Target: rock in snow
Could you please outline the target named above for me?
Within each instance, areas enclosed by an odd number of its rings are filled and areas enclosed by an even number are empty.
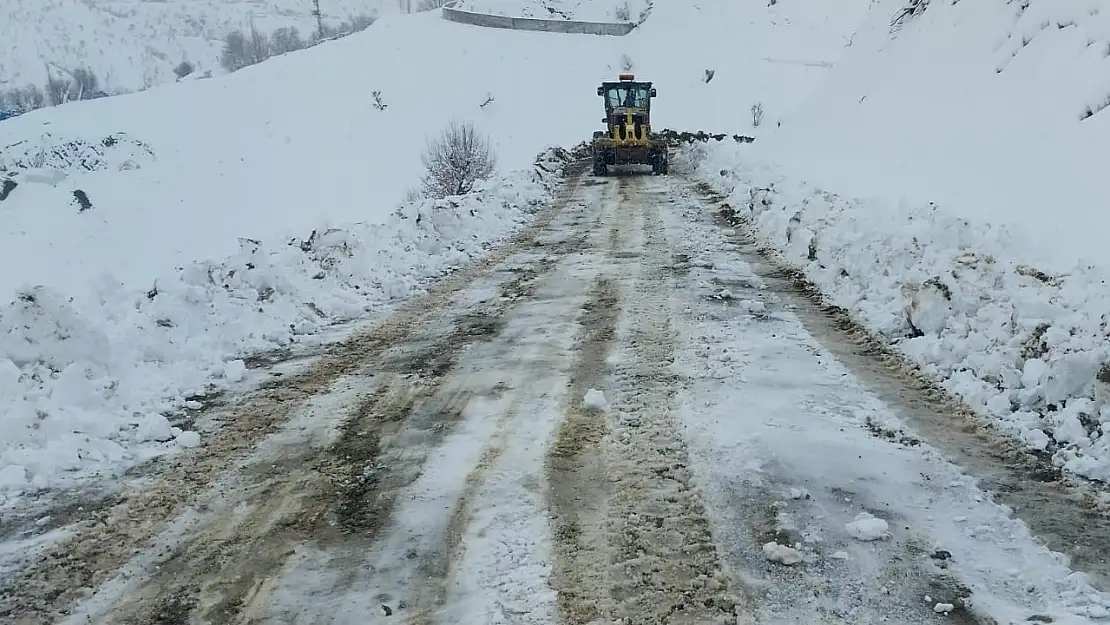
[[[786,565],[793,565],[802,562],[803,558],[803,554],[798,550],[791,547],[780,545],[774,542],[769,542],[763,545],[762,550],[764,555],[767,560],[780,563]]]

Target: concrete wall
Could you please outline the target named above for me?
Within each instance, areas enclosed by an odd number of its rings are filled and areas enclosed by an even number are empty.
[[[494,15],[464,11],[454,8],[456,2],[450,1],[442,9],[442,17],[449,21],[483,27],[492,28],[577,34],[589,34],[611,36],[625,36],[635,28],[635,23],[606,22],[590,22],[559,20],[550,20]]]

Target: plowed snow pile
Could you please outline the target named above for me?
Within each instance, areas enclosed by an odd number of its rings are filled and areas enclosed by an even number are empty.
[[[903,1],[880,1],[821,90],[797,115],[750,147],[702,146],[693,151],[707,181],[731,195],[730,204],[833,299],[985,414],[990,415],[1031,447],[1051,454],[1058,465],[1088,477],[1110,480],[1110,439],[1102,431],[1110,416],[1098,372],[1109,359],[1110,253],[1103,240],[1110,223],[1104,204],[1110,193],[1103,155],[1110,136],[1110,78],[1110,14],[1099,0],[925,2],[915,15],[902,14]]]

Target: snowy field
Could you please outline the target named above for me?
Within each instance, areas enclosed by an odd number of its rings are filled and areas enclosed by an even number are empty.
[[[750,147],[712,146],[695,150],[705,179],[730,196],[729,204],[751,219],[760,234],[831,297],[951,389],[1034,448],[1051,454],[1056,464],[1083,476],[1110,481],[1110,439],[1102,433],[1110,414],[1103,406],[1110,379],[1098,382],[1099,371],[1110,359],[1108,339],[1110,257],[1102,239],[1109,222],[1103,203],[1110,190],[1099,156],[1110,136],[1110,116],[1101,110],[1110,93],[1104,74],[1110,47],[1110,14],[1095,0],[1035,0],[1025,3],[993,1],[932,4],[891,36],[889,20],[899,2],[885,2],[858,32],[852,47],[814,98],[781,128]]]
[[[129,92],[175,80],[174,68],[184,60],[193,63],[199,72],[223,73],[219,61],[225,35],[234,30],[249,31],[252,24],[264,34],[285,27],[295,27],[305,38],[317,27],[310,0],[175,0],[152,2],[137,0],[6,0],[0,4],[0,39],[4,48],[0,58],[0,89],[46,84],[48,65],[56,71],[90,68],[101,80],[106,93]],[[397,11],[397,0],[324,0],[319,4],[325,23],[331,27],[358,14],[389,15]]]

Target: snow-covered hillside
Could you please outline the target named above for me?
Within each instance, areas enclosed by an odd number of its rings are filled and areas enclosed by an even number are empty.
[[[551,144],[573,145],[591,136],[603,112],[595,87],[624,69],[625,60],[659,87],[657,125],[751,132],[750,105],[761,100],[773,121],[813,92],[826,67],[785,61],[802,41],[813,59],[828,64],[843,50],[843,38],[866,9],[866,0],[832,8],[821,0],[798,0],[785,6],[660,4],[642,26],[625,38],[484,29],[447,22],[434,12],[384,18],[362,33],[262,62],[227,76],[165,85],[138,93],[42,109],[1,123],[0,164],[19,185],[3,202],[0,263],[20,269],[1,274],[0,295],[16,299],[2,314],[6,335],[0,360],[9,407],[2,412],[7,432],[4,483],[16,491],[136,461],[149,440],[167,435],[159,413],[185,404],[206,383],[228,384],[239,377],[235,359],[411,291],[415,280],[438,272],[468,256],[521,221],[521,212],[544,191],[509,173],[529,169],[536,154]],[[471,121],[493,141],[503,182],[476,201],[477,221],[414,233],[392,213],[422,174],[421,151],[452,118]],[[314,259],[286,243],[338,228],[322,240],[324,260]],[[720,45],[658,45],[676,32],[717,41]],[[318,282],[319,263],[332,267],[331,254],[354,255]],[[374,91],[380,91],[385,110],[374,107]],[[485,216],[488,202],[506,207]],[[705,69],[716,69],[714,80],[704,83]],[[92,205],[83,211],[75,191]],[[258,299],[271,305],[243,308]]]
[[[175,80],[174,70],[183,60],[192,63],[199,72],[210,70],[221,72],[219,58],[225,35],[234,30],[248,31],[252,26],[267,34],[280,28],[295,27],[306,38],[317,26],[310,0],[174,0],[155,2],[136,0],[6,0],[0,3],[0,91],[14,87],[23,88],[30,84],[41,87],[47,80],[47,67],[56,75],[86,67],[100,78],[102,87],[107,93],[128,92]],[[388,15],[397,11],[396,0],[322,0],[319,5],[326,25],[333,26],[358,14]]]
[[[1109,358],[1110,254],[1103,240],[1110,223],[1106,205],[1110,190],[1103,154],[1110,137],[1110,12],[1100,0],[990,0],[932,3],[892,30],[891,21],[905,3],[880,1],[816,96],[772,133],[749,147],[723,146],[703,149],[704,175],[723,190],[734,192],[732,203],[756,222],[759,230],[840,304],[897,344],[900,350],[1033,448],[1051,453],[1058,464],[1083,475],[1110,481],[1110,438],[1103,434],[1110,412],[1102,408],[1108,387],[1095,379]]]

